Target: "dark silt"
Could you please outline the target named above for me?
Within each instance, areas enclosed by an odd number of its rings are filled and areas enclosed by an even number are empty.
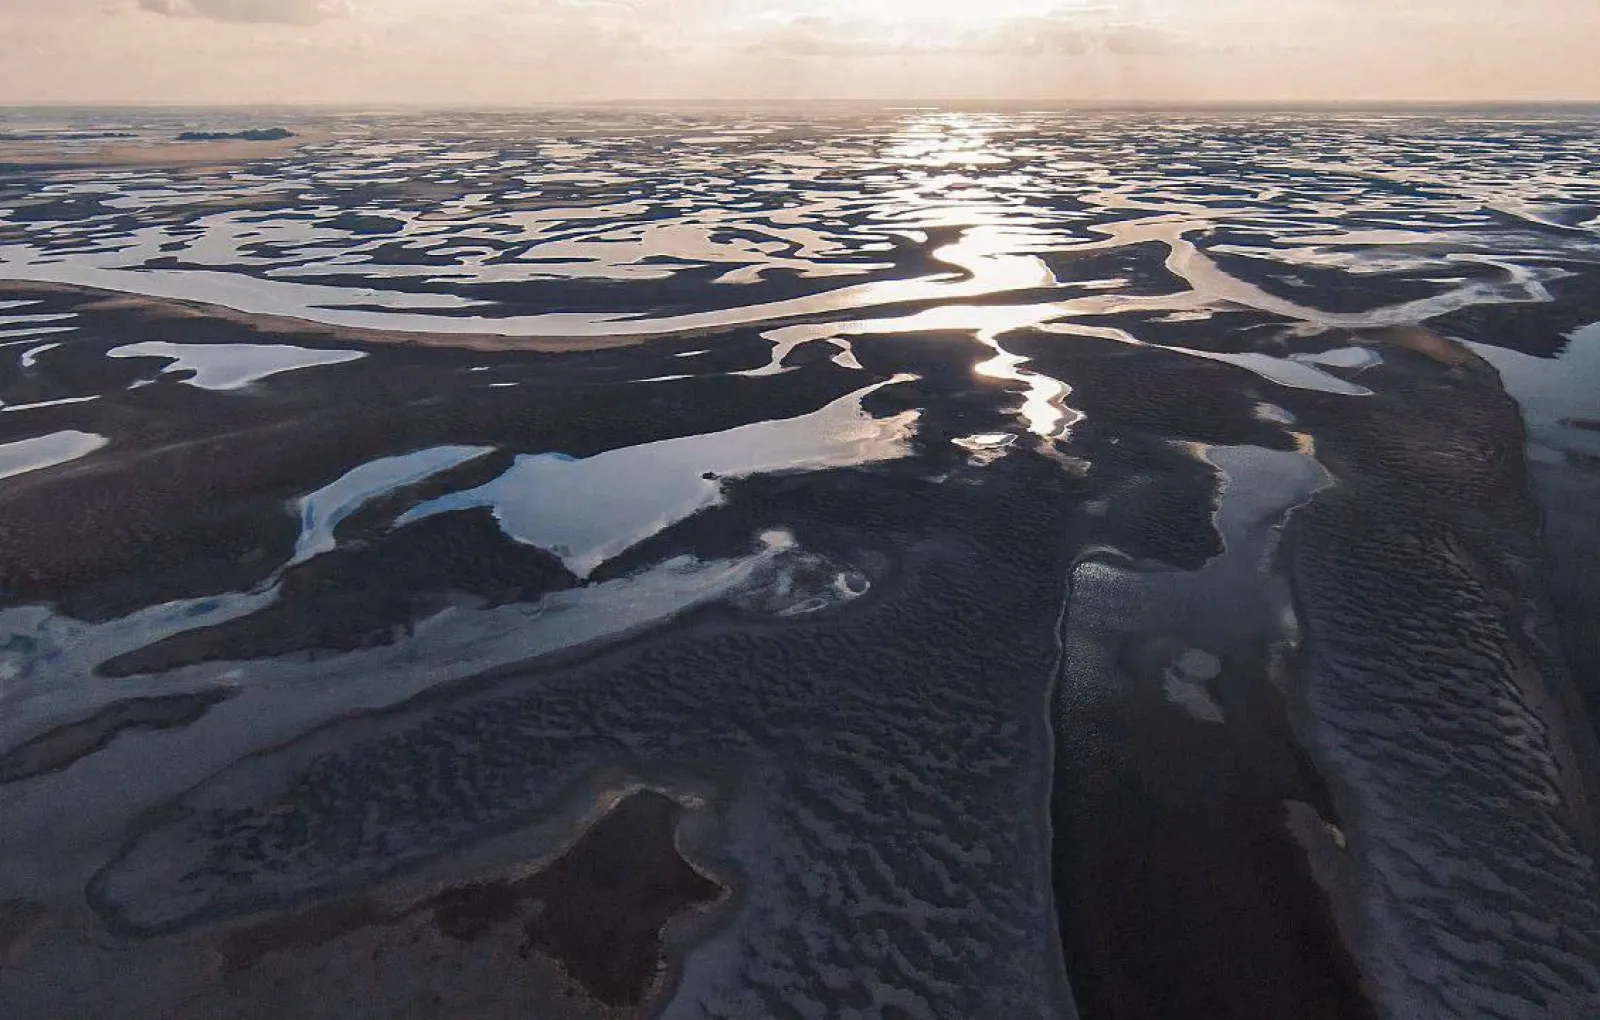
[[[221,940],[221,953],[230,970],[250,969],[266,956],[320,946],[364,929],[401,926],[417,916],[429,917],[440,935],[463,944],[512,928],[520,932],[519,956],[536,954],[556,962],[584,996],[608,1007],[639,1006],[663,975],[662,932],[666,925],[689,910],[705,909],[723,897],[723,888],[694,869],[677,851],[674,834],[682,809],[667,796],[646,791],[629,794],[590,827],[562,856],[526,877],[475,881],[448,888],[414,903],[387,907],[366,896],[326,902],[303,912],[232,930]]]

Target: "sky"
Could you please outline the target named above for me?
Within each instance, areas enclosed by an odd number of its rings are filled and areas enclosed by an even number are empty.
[[[0,104],[51,102],[505,106],[612,101],[1118,102],[1471,101],[1600,100],[1600,0],[818,0],[0,0]]]

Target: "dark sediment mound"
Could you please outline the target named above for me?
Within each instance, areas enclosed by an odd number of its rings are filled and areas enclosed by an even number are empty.
[[[108,677],[157,672],[206,661],[262,659],[302,651],[346,651],[391,643],[444,605],[452,592],[472,595],[489,605],[538,601],[543,595],[575,586],[578,580],[550,553],[507,539],[488,508],[441,515],[380,536],[373,540],[335,549],[286,572],[276,601],[263,610],[213,627],[190,630],[105,662],[98,670]]]
[[[648,790],[628,797],[584,834],[575,845],[543,871],[525,880],[460,888],[431,903],[439,929],[450,937],[468,941],[493,925],[516,914],[519,902],[536,899],[543,907],[523,925],[527,941],[524,952],[537,952],[559,961],[568,974],[600,1002],[612,1007],[640,1003],[654,982],[661,965],[660,931],[669,920],[694,906],[718,900],[722,888],[696,871],[679,854],[672,838],[681,807],[671,799]]]
[[[1360,313],[1408,302],[1423,300],[1449,291],[1454,284],[1423,279],[1413,272],[1363,272],[1358,286],[1352,286],[1350,269],[1341,266],[1285,265],[1270,257],[1250,257],[1212,250],[1208,256],[1231,276],[1258,286],[1274,296],[1332,313]],[[1463,264],[1463,275],[1475,275],[1487,281],[1496,278],[1493,267],[1479,267]]]
[[[212,707],[234,695],[232,689],[216,689],[189,694],[134,698],[116,702],[101,709],[88,718],[57,727],[0,754],[0,783],[14,782],[63,769],[107,746],[122,732],[134,730],[154,731],[175,729],[195,723]]]
[[[136,138],[137,133],[125,131],[50,131],[28,132],[0,132],[0,142],[52,142]]]
[[[1039,256],[1059,280],[1070,282],[1117,278],[1127,281],[1121,293],[1145,295],[1179,293],[1188,289],[1187,283],[1166,266],[1169,250],[1167,246],[1158,242],[1144,242],[1108,250],[1089,253],[1044,253]]]
[[[329,228],[348,231],[355,234],[376,235],[396,233],[403,229],[404,221],[388,216],[346,212],[323,221],[321,225]]]
[[[1192,442],[1226,446],[1251,445],[1270,450],[1293,450],[1295,441],[1282,425],[1262,418],[1256,411],[1263,402],[1281,402],[1300,393],[1271,383],[1237,367],[1155,347],[1140,347],[1108,340],[1023,333],[1006,337],[1006,348],[1026,357],[1050,376],[1074,387],[1067,403],[1085,414],[1088,427],[1115,426],[1115,432],[1138,434],[1163,441]]]
[[[1567,344],[1569,333],[1600,321],[1600,270],[1590,261],[1551,260],[1552,277],[1544,284],[1553,300],[1532,304],[1490,304],[1469,306],[1432,320],[1432,327],[1460,339],[1502,347],[1535,357],[1556,357]]]
[[[397,920],[372,898],[363,896],[332,901],[295,914],[266,921],[230,931],[219,940],[219,949],[225,966],[231,970],[246,969],[264,957],[276,953],[301,950],[322,945],[362,929]]]
[[[295,133],[285,128],[276,127],[265,129],[250,129],[234,132],[188,131],[178,134],[177,141],[184,142],[248,141],[255,142],[280,141],[295,137]]]
[[[589,997],[608,1007],[637,1005],[650,994],[664,968],[662,931],[673,918],[722,898],[724,887],[700,874],[677,851],[674,835],[682,810],[677,802],[652,790],[630,794],[598,820],[561,856],[531,876],[458,885],[404,908],[388,909],[366,896],[333,901],[290,916],[236,929],[221,939],[221,953],[229,969],[246,969],[266,955],[308,949],[373,926],[393,926],[413,917],[428,916],[439,933],[456,942],[471,943],[493,932],[519,931],[523,957],[536,953],[557,963]]]

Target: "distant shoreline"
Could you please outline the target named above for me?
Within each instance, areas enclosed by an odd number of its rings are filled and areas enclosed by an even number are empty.
[[[28,166],[182,166],[231,164],[285,156],[307,144],[326,140],[326,135],[300,132],[260,139],[241,137],[244,132],[215,138],[174,138],[164,141],[121,141],[88,149],[64,151],[60,142],[33,140],[17,142],[0,141],[0,164]]]
[[[1168,112],[1275,113],[1501,113],[1512,111],[1600,114],[1600,97],[1582,99],[1518,99],[1462,101],[1415,99],[1346,101],[1324,100],[1181,100],[1159,101],[948,98],[944,99],[889,99],[871,102],[833,99],[730,99],[702,98],[671,101],[647,99],[605,99],[501,105],[478,103],[406,104],[347,101],[320,103],[283,103],[279,102],[196,104],[122,101],[52,100],[0,104],[0,118],[13,111],[140,111],[170,113],[185,112],[243,111],[317,115],[449,113],[456,112],[503,113],[598,110],[760,112],[828,111],[870,113],[924,111],[1019,113],[1076,111],[1153,113]]]

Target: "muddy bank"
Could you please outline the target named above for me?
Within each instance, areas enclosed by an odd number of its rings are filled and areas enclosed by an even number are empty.
[[[1600,1010],[1600,848],[1596,838],[1596,747],[1560,652],[1544,579],[1539,521],[1525,464],[1522,419],[1491,368],[1472,357],[1446,372],[1421,359],[1395,356],[1377,374],[1376,399],[1321,429],[1320,458],[1339,481],[1290,521],[1287,559],[1304,636],[1292,696],[1297,731],[1328,781],[1348,845],[1349,863],[1319,874],[1339,905],[1341,925],[1386,1017],[1585,1016]]]
[[[1372,395],[1354,399],[1256,384],[1220,366],[1211,387],[1173,356],[1086,345],[1066,354],[1041,341],[1026,349],[1055,376],[1086,392],[1087,420],[1074,437],[1093,479],[1128,463],[1130,481],[1096,486],[1110,496],[1088,506],[1079,526],[1101,536],[1075,568],[1065,627],[1065,669],[1056,700],[1056,886],[1067,960],[1085,1017],[1418,1017],[1587,1015],[1597,990],[1594,742],[1557,644],[1519,411],[1490,367],[1444,337],[1413,329],[1362,336],[1380,356],[1354,376]],[[1139,510],[1158,492],[1169,508],[1145,536]],[[1175,433],[1200,441],[1177,451],[1160,440]]]

